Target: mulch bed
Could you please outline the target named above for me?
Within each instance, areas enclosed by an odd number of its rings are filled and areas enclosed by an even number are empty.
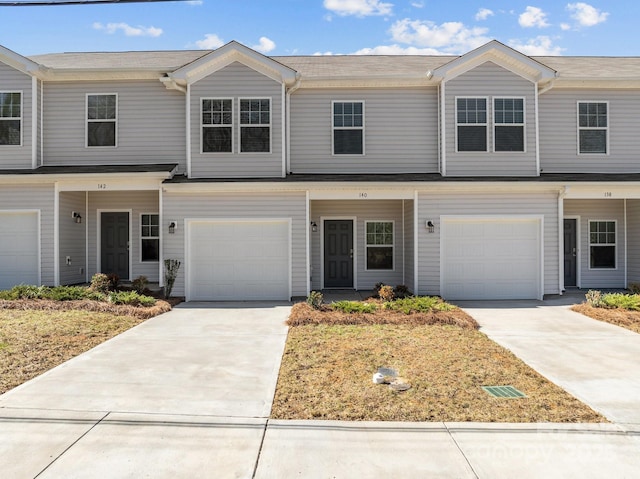
[[[147,319],[169,311],[171,310],[171,304],[163,300],[157,300],[155,305],[148,307],[112,304],[112,303],[89,300],[59,301],[47,300],[0,300],[0,309],[15,310],[40,310],[63,311],[81,310],[85,311],[109,313],[121,316],[129,316],[141,319]]]
[[[640,311],[631,311],[619,308],[595,308],[586,303],[571,307],[572,310],[581,313],[591,318],[619,326],[637,333],[640,333]]]

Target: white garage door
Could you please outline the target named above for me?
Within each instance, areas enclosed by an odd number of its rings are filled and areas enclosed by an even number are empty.
[[[541,299],[542,257],[542,248],[541,219],[528,217],[498,219],[492,218],[450,217],[442,219],[441,256],[441,295],[447,299]]]
[[[290,296],[290,259],[289,220],[275,220],[271,221],[189,221],[188,274],[187,299],[192,301],[269,300],[288,300]]]
[[[28,284],[35,285],[39,284],[39,249],[38,226],[38,214],[34,212],[0,212],[0,251],[0,289],[7,289],[19,284]]]

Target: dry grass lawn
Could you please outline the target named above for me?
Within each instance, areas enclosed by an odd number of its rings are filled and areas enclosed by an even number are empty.
[[[153,308],[136,308],[129,306],[120,306],[90,301],[71,302],[37,301],[0,301],[0,394],[5,392],[90,349],[112,337],[140,323],[149,317],[154,316],[170,309],[169,304],[159,300]]]
[[[585,303],[571,307],[571,309],[594,319],[606,322],[628,329],[637,333],[640,333],[640,311],[632,311],[621,308],[616,308],[612,309],[606,308],[595,308],[586,303]]]
[[[433,313],[429,322],[414,321],[405,315],[405,324],[375,324],[371,317],[359,323],[352,317],[337,321],[333,312],[328,325],[316,322],[290,327],[271,417],[282,419],[315,419],[338,420],[523,422],[607,422],[604,418],[534,371],[508,351],[490,340],[473,326],[475,322],[462,311],[456,310],[457,325],[452,325],[451,312],[442,312],[443,325],[437,322],[439,313]],[[412,387],[406,392],[395,392],[386,385],[373,384],[372,377],[378,367],[393,367]],[[489,396],[480,386],[510,385],[525,393],[528,397],[517,399],[500,399]],[[307,307],[295,305],[294,317]]]

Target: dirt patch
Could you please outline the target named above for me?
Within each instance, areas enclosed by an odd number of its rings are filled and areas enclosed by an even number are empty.
[[[580,313],[597,320],[610,323],[638,333],[640,333],[640,312],[636,311],[631,311],[620,308],[611,309],[607,308],[595,308],[586,303],[571,307],[572,310]]]

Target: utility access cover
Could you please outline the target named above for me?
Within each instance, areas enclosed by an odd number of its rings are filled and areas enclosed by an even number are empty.
[[[500,398],[521,398],[526,397],[526,395],[512,386],[482,386],[482,389],[492,396]]]

